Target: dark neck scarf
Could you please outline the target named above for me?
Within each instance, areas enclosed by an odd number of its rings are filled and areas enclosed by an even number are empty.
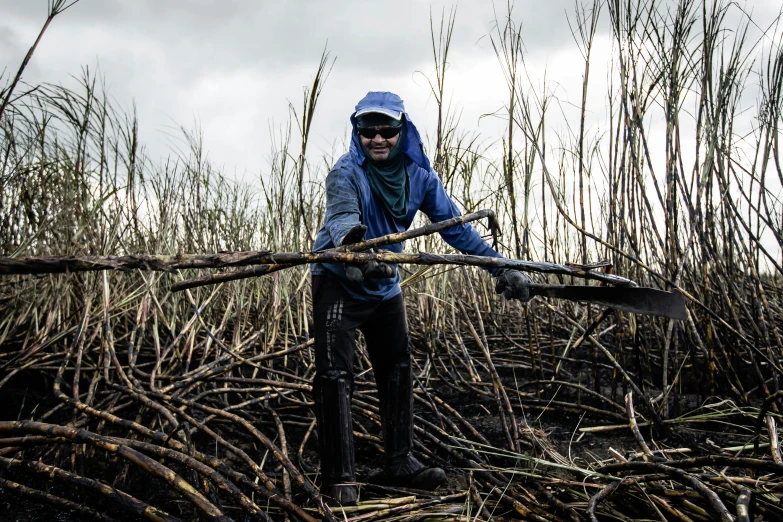
[[[380,161],[373,160],[366,148],[362,145],[366,159],[364,167],[372,193],[381,200],[387,212],[397,220],[403,220],[407,215],[410,192],[410,183],[405,164],[405,156],[403,152],[403,146],[406,136],[406,130],[404,125],[397,143],[386,160]]]

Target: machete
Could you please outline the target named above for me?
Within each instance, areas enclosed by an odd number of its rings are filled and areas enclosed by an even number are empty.
[[[538,296],[592,303],[631,313],[661,316],[684,321],[687,317],[684,297],[679,291],[669,292],[647,287],[593,286],[580,286],[529,284],[531,297]]]

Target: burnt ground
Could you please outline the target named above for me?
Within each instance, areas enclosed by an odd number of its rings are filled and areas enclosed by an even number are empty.
[[[586,468],[611,458],[610,448],[626,457],[640,450],[636,441],[628,428],[592,433],[581,433],[579,427],[616,424],[594,415],[562,412],[555,408],[529,408],[517,401],[515,410],[529,455],[551,461],[552,450],[579,467]],[[182,501],[167,486],[140,474],[122,475],[123,462],[101,453],[95,453],[78,468],[85,476],[102,479],[147,502],[167,509],[169,513],[184,520],[198,520],[197,515],[190,504]],[[52,380],[49,374],[27,374],[13,377],[3,390],[3,399],[0,403],[0,421],[34,418],[58,404],[51,392]],[[688,426],[675,426],[669,438],[659,439],[653,429],[644,426],[641,430],[652,449],[686,447],[693,450],[689,457],[720,447],[747,442],[746,435],[727,433],[725,424],[702,423]],[[496,402],[490,398],[469,392],[457,392],[451,387],[438,388],[438,396],[453,407],[494,446],[505,449],[507,445]],[[84,520],[81,515],[12,495],[0,488],[0,521],[27,522],[50,520],[65,522]],[[119,520],[132,520],[112,503],[92,497],[85,489],[75,495],[71,488],[28,473],[23,484],[57,495],[63,493],[70,499],[89,500],[90,505]],[[357,474],[360,481],[367,480],[382,470],[383,456],[374,442],[360,437],[356,441]],[[445,452],[433,450],[430,460],[445,468],[450,480],[438,493],[445,494],[466,490],[470,479],[468,471]],[[527,472],[542,472],[541,468],[523,460],[511,458],[494,458],[493,463],[510,470],[518,469]],[[299,464],[307,473],[317,471],[318,461],[314,440],[306,445]],[[406,495],[405,491],[386,489],[368,484],[362,488],[362,499]],[[306,432],[306,422],[290,427],[289,454],[294,454]],[[60,448],[61,453],[47,454],[46,462],[56,462],[65,469],[70,469],[67,453]],[[241,511],[224,506],[228,515],[238,521],[245,519]],[[417,403],[417,414],[434,422],[430,412]],[[369,434],[381,436],[377,427],[364,421],[363,425]],[[274,426],[270,422],[261,422],[260,426],[273,432]],[[697,397],[683,397],[690,402],[686,407],[696,406]],[[282,473],[279,467],[268,472],[275,479]],[[559,473],[553,472],[548,480],[557,483]],[[61,416],[49,421],[65,423],[69,420]],[[219,455],[231,465],[233,455]],[[199,447],[198,433],[192,441]],[[563,394],[560,399],[574,399]],[[609,396],[612,390],[602,390]],[[544,444],[535,444],[536,438]],[[0,477],[7,475],[4,469]]]

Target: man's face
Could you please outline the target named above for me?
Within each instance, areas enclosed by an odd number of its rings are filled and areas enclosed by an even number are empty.
[[[375,132],[374,138],[368,138],[361,134],[359,136],[361,143],[374,161],[383,161],[387,159],[390,153],[397,143],[400,137],[399,132],[390,138],[383,138],[380,132]],[[377,127],[368,127],[366,133],[370,133],[369,129],[376,130],[384,130],[394,128],[389,126],[379,126]]]

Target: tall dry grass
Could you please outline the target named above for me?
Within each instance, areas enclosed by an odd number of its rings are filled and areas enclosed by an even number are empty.
[[[493,208],[504,226],[504,254],[562,263],[610,259],[615,272],[652,286],[681,289],[690,298],[690,320],[684,324],[615,315],[612,344],[622,354],[628,344],[645,346],[636,372],[666,396],[683,386],[683,372],[707,372],[711,384],[687,386],[704,394],[725,393],[742,402],[777,391],[781,355],[779,289],[781,262],[781,173],[779,144],[783,80],[783,49],[777,20],[752,42],[746,34],[754,22],[731,4],[685,2],[669,5],[616,1],[577,5],[570,24],[584,63],[581,105],[565,114],[568,133],[548,126],[549,113],[562,103],[547,85],[534,84],[526,65],[522,30],[512,6],[496,17],[490,39],[508,83],[507,134],[499,140],[500,149],[456,128],[455,108],[444,106],[448,54],[456,10],[440,21],[440,32],[433,26],[434,79],[431,83],[438,111],[438,126],[433,150],[446,189],[468,210]],[[10,103],[3,117],[1,218],[0,239],[4,256],[200,252],[260,249],[291,251],[308,249],[323,214],[322,184],[327,162],[307,157],[308,134],[331,64],[325,50],[311,85],[305,88],[301,112],[292,108],[292,121],[279,139],[272,165],[255,186],[234,183],[207,161],[199,135],[182,129],[182,149],[158,165],[145,155],[134,113],[117,112],[96,75],[85,69],[78,89],[43,84]],[[103,278],[93,273],[3,280],[4,316],[0,339],[22,357],[74,325],[89,298],[98,299]],[[222,324],[229,309],[240,326],[252,315],[257,328],[290,302],[290,316],[276,318],[301,336],[306,333],[306,292],[302,292],[303,268],[270,277],[195,291],[195,303],[211,297],[203,316]],[[141,299],[154,299],[172,341],[192,317],[194,303],[180,295],[166,293],[169,283],[190,275],[109,274],[112,299],[124,304],[116,319],[123,323]],[[597,127],[584,124],[597,26],[608,23],[612,42],[606,121]],[[431,324],[456,277],[454,272],[411,280],[411,315]],[[489,280],[479,277],[485,311],[507,312],[516,309],[491,297]],[[594,318],[588,308],[554,305],[584,328]],[[542,302],[524,309],[525,323],[537,315],[548,322],[552,311]],[[442,251],[444,246],[434,237],[408,244],[412,250]],[[726,27],[729,15],[742,21],[740,27]],[[279,333],[280,323],[265,328]]]

